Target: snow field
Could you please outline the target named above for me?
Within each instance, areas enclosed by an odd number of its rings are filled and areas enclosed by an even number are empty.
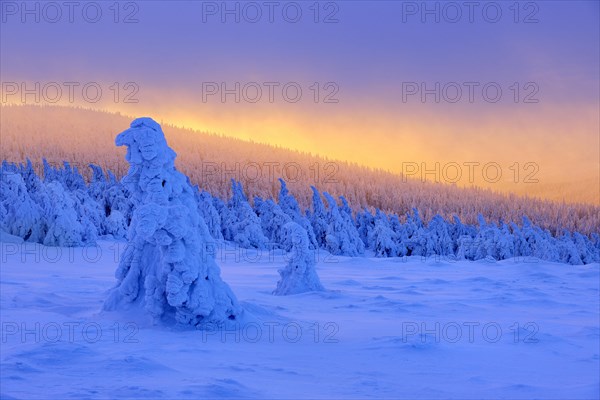
[[[326,291],[287,296],[273,296],[280,270],[288,261],[281,252],[252,254],[231,244],[221,245],[215,259],[225,279],[250,317],[234,330],[195,330],[154,325],[150,317],[137,311],[102,312],[102,304],[115,282],[114,274],[124,242],[101,239],[94,248],[52,248],[37,244],[2,243],[0,276],[1,336],[1,391],[3,398],[105,398],[118,396],[157,398],[500,398],[597,398],[600,388],[599,263],[577,266],[526,259],[510,259],[502,261],[453,262],[441,257],[372,258],[332,256],[321,251],[315,268]]]

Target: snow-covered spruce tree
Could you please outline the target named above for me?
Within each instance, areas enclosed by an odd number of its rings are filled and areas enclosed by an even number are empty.
[[[45,182],[49,181],[58,180],[60,181],[61,176],[57,168],[53,166],[44,158],[42,159],[43,167],[43,179]]]
[[[594,232],[591,235],[590,243],[595,250],[594,251],[597,257],[597,260],[600,259],[600,234]]]
[[[584,264],[590,264],[588,263],[598,262],[599,258],[598,254],[591,241],[585,236],[578,232],[573,232],[573,240],[575,245],[578,250],[580,257]]]
[[[536,256],[541,259],[544,260],[556,262],[560,262],[560,254],[558,246],[558,241],[551,234],[548,230],[544,230],[538,227],[537,228],[540,233],[541,243],[537,249]]]
[[[50,183],[59,183],[63,188],[64,196],[71,199],[59,200],[62,202],[72,203],[76,213],[76,219],[81,226],[73,225],[76,230],[73,234],[74,236],[81,235],[81,244],[94,244],[99,233],[102,234],[104,231],[105,216],[103,214],[103,206],[99,203],[91,196],[90,191],[77,167],[72,167],[69,162],[63,161],[63,168],[53,167],[44,159],[44,182],[47,188]],[[51,211],[49,207],[52,203],[48,204],[48,199],[38,199],[47,212],[60,213],[58,209]],[[47,190],[48,194],[52,193],[55,196],[63,196],[55,187]],[[57,243],[63,240],[59,238],[55,238],[51,236],[44,242],[53,243]],[[68,229],[65,221],[57,223],[63,227],[57,228],[59,232],[64,229]],[[51,220],[56,217],[48,217],[49,225]],[[75,246],[80,244],[71,244]],[[28,167],[24,167],[26,171]]]
[[[125,238],[132,216],[132,204],[128,197],[128,193],[122,185],[110,183],[109,184],[105,193],[105,210],[104,233],[107,234],[112,235],[117,238]]]
[[[514,248],[514,244],[511,233],[507,224],[502,221],[496,245],[499,257],[502,260],[514,257],[515,253]]]
[[[120,210],[113,209],[109,215],[105,219],[103,225],[103,233],[107,235],[111,235],[115,238],[125,238],[127,234],[128,224],[127,218]]]
[[[495,241],[497,227],[492,223],[488,224],[480,213],[478,216],[479,229],[473,241],[473,244],[468,255],[468,258],[474,260],[479,260],[487,258],[498,260],[499,258],[496,250]]]
[[[89,168],[90,168],[92,172],[91,179],[88,186],[88,194],[103,208],[105,215],[108,214],[105,195],[107,187],[107,181],[104,172],[101,167],[93,164],[89,164]]]
[[[62,167],[56,167],[52,165],[45,159],[43,159],[44,182],[49,182],[56,181],[62,184],[65,189],[69,191],[77,189],[88,189],[83,178],[76,167],[72,168],[70,162],[64,161]]]
[[[279,180],[281,187],[280,189],[278,203],[284,213],[288,215],[292,220],[302,226],[306,230],[309,241],[309,247],[312,249],[317,249],[318,245],[313,228],[308,218],[301,213],[299,205],[297,201],[293,195],[289,193],[289,191],[285,182],[281,177]]]
[[[232,235],[230,227],[226,225],[226,221],[230,221],[232,217],[230,215],[231,213],[226,203],[217,196],[212,193],[212,200],[214,208],[217,210],[221,223],[221,236],[224,238],[231,237]]]
[[[393,232],[392,239],[394,241],[396,250],[396,255],[402,257],[408,255],[408,248],[406,243],[408,242],[408,235],[406,225],[401,223],[397,214],[392,214],[389,218],[389,224],[390,228]]]
[[[529,250],[528,251],[529,255],[536,257],[539,251],[538,249],[541,245],[542,239],[539,235],[539,231],[535,227],[531,221],[527,216],[523,216],[522,221],[523,219],[522,233],[526,246]]]
[[[200,214],[205,221],[210,234],[214,239],[219,240],[223,239],[221,224],[221,218],[219,213],[215,207],[212,195],[204,190],[200,190],[196,185],[195,190],[195,196],[198,203],[198,207]]]
[[[467,254],[469,259],[476,260],[488,258],[488,259],[503,260],[515,256],[515,243],[512,235],[507,225],[502,221],[500,228],[493,222],[487,223],[481,213],[478,217],[479,225],[479,229],[474,238]]]
[[[521,229],[518,225],[513,222],[510,223],[512,234],[513,242],[514,244],[515,256],[520,257],[528,257],[532,256],[532,251]]]
[[[563,235],[560,240],[558,244],[561,255],[561,261],[574,265],[582,265],[583,263],[582,259],[576,246],[573,240],[571,233],[567,230]]]
[[[283,248],[289,250],[285,244],[286,235],[283,227],[292,220],[290,216],[284,213],[280,206],[271,199],[264,200],[259,197],[255,197],[254,202],[254,208],[256,213],[260,219],[263,233],[271,243],[279,248]]]
[[[521,254],[525,256],[530,255],[534,257],[550,261],[558,261],[558,251],[555,243],[553,243],[553,239],[548,231],[543,230],[537,226],[535,226],[527,216],[523,216],[522,236],[520,239],[525,250],[524,251],[530,254]]]
[[[84,180],[77,167],[72,167],[70,163],[64,160],[63,165],[63,169],[59,170],[62,177],[62,182],[66,189],[70,191],[81,190],[87,191],[87,187]]]
[[[327,193],[323,193],[325,194],[329,204],[327,213],[326,215],[327,227],[325,239],[325,249],[334,255],[342,255],[341,249],[342,243],[342,239],[339,235],[338,229],[342,228],[341,227],[341,219],[338,211],[337,206],[333,212],[331,204],[332,198]],[[334,204],[336,202],[333,200]]]
[[[394,233],[390,227],[387,215],[379,210],[377,210],[374,227],[369,233],[368,238],[370,244],[370,248],[374,251],[376,257],[393,257],[399,254],[394,239]]]
[[[35,191],[39,190],[41,184],[42,184],[41,180],[36,173],[33,167],[31,160],[27,157],[25,165],[21,164],[19,170],[20,168],[20,173],[25,183],[28,192],[32,195]]]
[[[406,243],[408,250],[408,255],[415,256],[425,256],[426,234],[423,222],[417,208],[413,208],[411,213],[407,213],[406,231],[408,235],[408,239]]]
[[[78,218],[75,201],[59,181],[52,181],[45,184],[48,203],[42,205],[45,214],[45,218],[47,225],[47,231],[43,241],[43,245],[50,246],[71,247],[95,244],[95,236],[88,231],[89,226],[82,225]]]
[[[315,186],[310,186],[313,192],[312,201],[313,208],[310,216],[310,220],[316,239],[317,243],[320,248],[326,248],[327,246],[326,238],[328,226],[327,215],[324,204],[321,197],[319,192]]]
[[[131,168],[122,182],[129,187],[135,205],[128,235],[128,243],[116,272],[118,283],[104,304],[107,311],[134,306],[142,307],[158,321],[202,328],[209,324],[227,323],[239,318],[243,311],[227,284],[222,281],[219,269],[212,256],[207,255],[205,244],[210,241],[205,224],[198,212],[193,190],[184,175],[175,169],[174,162],[176,153],[168,146],[160,125],[149,118],[140,118],[133,121],[130,128],[117,136],[115,144],[128,146],[126,158]]]
[[[458,238],[464,235],[468,234],[467,228],[466,227],[462,222],[460,218],[456,215],[454,215],[453,218],[453,222],[450,226],[449,230],[451,238],[455,246],[458,239]]]
[[[478,230],[470,225],[464,225],[456,215],[454,218],[454,224],[452,224],[451,232],[455,250],[455,258],[458,260],[473,260],[475,251],[478,245],[474,238],[478,235]]]
[[[438,214],[433,217],[429,222],[426,233],[425,254],[428,257],[434,255],[446,256],[454,254],[453,246],[449,230],[449,224]]]
[[[25,183],[22,177],[17,171],[3,164],[0,174],[0,229],[12,235],[20,237],[27,241],[41,243],[45,235],[45,222],[43,211],[30,196]]]
[[[89,166],[92,171],[92,178],[88,188],[88,192],[93,199],[97,202],[103,216],[101,226],[98,230],[101,235],[111,235],[116,238],[124,238],[126,235],[131,213],[131,207],[123,186],[115,179],[113,174],[108,170],[108,174],[112,179],[107,179],[101,167],[91,164]]]
[[[70,192],[74,201],[77,218],[83,229],[83,241],[86,243],[95,243],[99,233],[102,234],[104,231],[106,217],[103,214],[102,208],[89,194],[86,190],[76,189]]]
[[[328,205],[328,211],[327,215],[328,223],[326,238],[326,248],[331,254],[354,257],[364,253],[364,245],[361,240],[351,216],[347,218],[343,216],[334,198],[329,193],[325,192],[323,194],[327,201]]]
[[[357,228],[356,222],[353,216],[353,212],[348,202],[344,196],[340,196],[340,200],[342,203],[342,207],[339,207],[339,213],[342,220],[343,230],[347,236],[347,240],[348,248],[342,248],[342,252],[347,255],[355,256],[364,254],[365,246],[361,238]]]
[[[273,294],[278,295],[289,295],[302,293],[312,291],[320,291],[324,290],[316,271],[313,251],[309,249],[309,240],[305,229],[295,222],[290,222],[284,225],[283,230],[288,237],[287,239],[291,244],[291,251],[289,255],[289,262],[284,268],[279,270],[280,278],[274,291]]]
[[[362,212],[358,212],[356,216],[356,222],[358,233],[366,248],[371,248],[369,241],[369,232],[373,229],[375,225],[375,221],[374,217],[370,211],[365,208]]]
[[[260,220],[250,205],[243,191],[241,183],[237,182],[232,179],[232,196],[227,204],[228,212],[223,220],[224,231],[223,234],[225,239],[236,243],[243,248],[247,248],[266,249],[268,240],[263,234]]]

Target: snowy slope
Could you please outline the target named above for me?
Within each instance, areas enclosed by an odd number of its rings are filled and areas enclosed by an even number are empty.
[[[116,284],[114,274],[124,242],[100,241],[98,248],[52,248],[34,244],[2,243],[0,275],[2,339],[0,392],[3,398],[113,398],[117,396],[159,398],[513,398],[598,398],[600,389],[599,264],[577,266],[512,259],[499,262],[450,262],[442,260],[353,258],[333,257],[322,252],[316,268],[326,291],[290,296],[272,296],[279,277],[277,270],[287,263],[281,254],[271,257],[264,251],[255,262],[256,253],[231,247],[216,256],[224,279],[253,318],[236,332],[206,332],[171,329],[153,325],[147,315],[100,312],[108,290]]]

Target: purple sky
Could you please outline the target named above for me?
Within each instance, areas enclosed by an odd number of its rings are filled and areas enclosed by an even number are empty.
[[[600,6],[598,1],[510,1],[408,2],[404,1],[270,2],[135,1],[131,2],[81,2],[74,8],[71,22],[68,8],[59,1],[60,17],[56,7],[43,2],[6,2],[2,2],[0,62],[1,81],[6,82],[100,82],[106,95],[112,82],[135,82],[137,104],[122,104],[123,87],[116,104],[103,103],[81,105],[159,117],[177,124],[326,154],[395,170],[398,156],[430,161],[464,160],[479,156],[489,159],[501,151],[503,161],[533,161],[547,164],[541,169],[558,182],[591,170],[597,174],[598,140]],[[206,82],[226,83],[229,87],[250,82],[296,82],[303,90],[302,102],[292,103],[282,100],[280,91],[272,104],[264,93],[260,101],[234,103],[232,95],[223,102],[217,94],[202,101]],[[406,95],[411,82],[431,88],[456,83],[463,89],[461,100],[455,103],[446,100],[456,94],[451,86],[439,103],[432,94],[422,99],[420,93]],[[503,90],[498,103],[485,100],[481,88],[490,82]],[[373,142],[360,141],[365,135],[388,144],[380,155]],[[476,82],[474,102],[469,102],[465,82]],[[334,83],[336,104],[324,104],[323,99],[334,89],[326,83]],[[312,83],[319,82],[318,103],[313,102]],[[578,142],[562,157],[570,137]],[[4,93],[3,100],[20,102],[19,94],[8,96]],[[222,10],[239,9],[238,23],[235,12],[223,15]],[[356,148],[340,141],[353,138]],[[263,14],[253,23],[258,8]],[[298,8],[303,14],[293,23]],[[92,23],[99,9],[98,22]]]

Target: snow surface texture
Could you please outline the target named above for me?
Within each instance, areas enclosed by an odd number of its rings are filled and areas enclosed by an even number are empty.
[[[327,291],[287,296],[272,296],[278,278],[277,269],[287,261],[280,251],[272,258],[266,253],[253,263],[224,251],[216,254],[224,278],[231,286],[241,303],[258,317],[257,323],[242,325],[238,331],[177,330],[163,326],[155,326],[140,312],[98,313],[98,306],[114,283],[115,257],[126,243],[100,240],[97,248],[59,248],[30,243],[1,243],[0,295],[2,335],[0,358],[0,397],[10,399],[125,398],[200,399],[229,398],[306,398],[315,399],[364,398],[579,399],[599,398],[600,383],[599,264],[571,265],[514,258],[498,262],[472,261],[447,262],[442,258],[373,258],[372,251],[362,258],[320,256],[316,268]]]
[[[305,229],[295,222],[289,222],[282,227],[287,241],[291,243],[291,251],[289,255],[289,261],[285,268],[278,270],[281,277],[274,292],[275,295],[287,295],[303,293],[311,291],[324,291],[315,268],[315,252],[309,249],[309,239]]]
[[[128,146],[126,158],[130,165],[129,174],[122,179],[132,194],[135,206],[128,234],[128,244],[121,258],[116,274],[119,283],[105,303],[106,311],[129,307],[132,303],[141,306],[156,319],[202,328],[209,324],[233,321],[241,315],[242,310],[230,288],[221,280],[220,271],[212,255],[208,254],[208,244],[212,242],[208,228],[199,214],[194,192],[186,177],[175,169],[174,162],[176,154],[167,144],[161,126],[149,118],[140,118],[133,121],[130,128],[117,136],[115,144]]]

